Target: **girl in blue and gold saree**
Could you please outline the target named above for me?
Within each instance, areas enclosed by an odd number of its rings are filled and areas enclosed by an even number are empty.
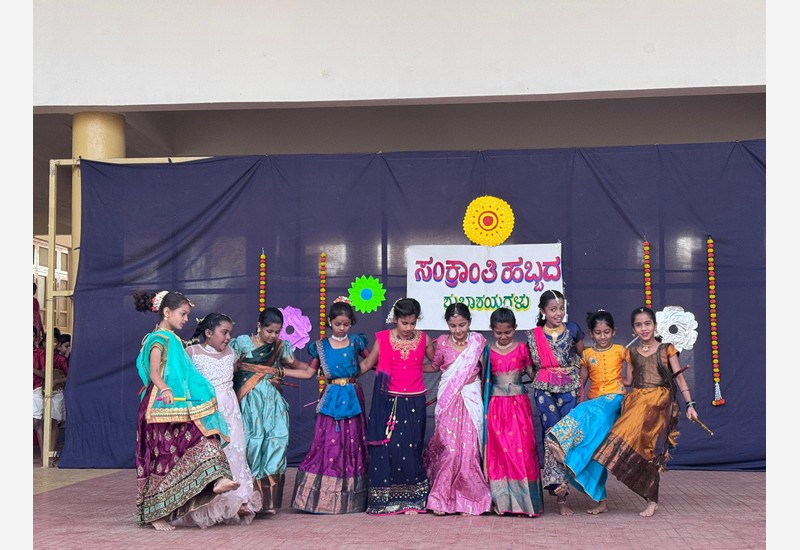
[[[289,422],[288,405],[281,393],[281,381],[284,376],[309,379],[316,373],[309,365],[296,359],[289,342],[279,338],[283,322],[283,315],[279,309],[269,306],[260,313],[257,333],[253,335],[240,335],[228,344],[242,360],[234,376],[234,389],[240,404],[245,434],[247,461],[254,477],[254,486],[262,498],[262,508],[256,515],[273,514],[281,507],[287,463],[286,458],[289,436]]]
[[[367,339],[364,334],[349,334],[350,328],[356,321],[354,310],[345,297],[339,297],[332,305],[327,319],[332,334],[328,337],[309,344],[308,351],[312,358],[311,368],[321,367],[326,382],[318,407],[313,440],[309,451],[298,467],[292,503],[296,509],[319,514],[333,514],[365,512],[367,504],[367,465],[366,426],[363,392],[356,379],[361,373],[359,361],[368,355]]]
[[[563,294],[555,290],[545,290],[540,297],[537,326],[527,333],[528,346],[534,368],[535,375],[532,383],[536,407],[540,415],[543,433],[550,429],[571,411],[579,402],[581,385],[580,374],[580,358],[584,349],[584,333],[575,322],[566,321],[566,302]],[[563,484],[566,478],[566,468],[557,462],[549,448],[545,445],[542,479],[543,487],[556,496],[560,515],[572,515],[573,511],[567,503],[567,491]]]
[[[142,526],[151,525],[157,530],[171,530],[175,528],[170,522],[209,502],[218,494],[238,488],[239,483],[233,481],[229,465],[222,448],[229,441],[227,424],[218,412],[215,389],[196,369],[186,352],[182,340],[172,331],[181,329],[188,319],[191,302],[180,293],[163,291],[154,294],[138,291],[133,294],[137,310],[159,312],[161,319],[155,330],[145,336],[136,361],[137,370],[143,385],[137,417],[137,442],[135,459],[137,472],[137,521]]]

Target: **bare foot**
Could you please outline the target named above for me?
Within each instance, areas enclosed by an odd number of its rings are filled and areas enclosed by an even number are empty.
[[[639,513],[640,516],[645,517],[649,517],[653,516],[657,508],[657,503],[652,501],[648,501],[647,507],[643,511]]]
[[[575,513],[573,511],[565,499],[561,500],[562,499],[557,499],[558,506],[560,515],[565,516],[571,516]]]
[[[495,505],[493,508],[493,510],[496,515],[500,515],[500,516],[504,515],[504,512],[499,510]]]
[[[568,483],[567,481],[563,481],[559,486],[554,489],[554,494],[558,497],[565,497],[568,493]]]
[[[432,510],[433,515],[442,516],[446,515],[447,514],[443,511],[437,510]]]
[[[604,500],[599,501],[597,506],[587,509],[586,512],[594,515],[603,513],[608,511],[607,502]]]
[[[154,528],[155,530],[160,531],[165,531],[174,530],[175,526],[169,524],[163,519],[159,519],[150,523]]]
[[[250,514],[250,512],[245,504],[242,504],[237,512],[238,516],[242,517],[246,516]]]
[[[213,488],[213,492],[217,494],[221,494],[233,490],[238,489],[241,483],[225,478],[219,478],[215,483]]]
[[[418,514],[418,511],[416,510],[407,510],[403,512],[406,515],[411,515]],[[434,514],[438,515],[440,514],[436,514],[436,511],[434,511]],[[442,515],[444,514],[443,512]]]
[[[565,454],[563,449],[560,444],[553,440],[547,437],[546,442],[546,446],[550,451],[554,458],[558,463],[563,464],[565,458]]]

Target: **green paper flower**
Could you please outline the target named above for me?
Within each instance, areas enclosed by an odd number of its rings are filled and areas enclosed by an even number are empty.
[[[348,290],[350,300],[353,307],[357,312],[366,313],[376,311],[385,299],[385,290],[379,280],[371,276],[360,276],[352,283]]]

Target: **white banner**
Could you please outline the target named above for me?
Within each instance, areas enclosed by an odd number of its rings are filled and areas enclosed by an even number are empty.
[[[419,300],[423,315],[416,327],[425,330],[448,330],[443,314],[448,305],[455,302],[465,302],[472,314],[471,330],[488,331],[490,314],[499,307],[507,307],[515,313],[519,331],[535,327],[539,298],[542,292],[552,289],[563,292],[563,285],[560,243],[504,245],[494,247],[470,245],[422,245],[407,247],[407,296]]]

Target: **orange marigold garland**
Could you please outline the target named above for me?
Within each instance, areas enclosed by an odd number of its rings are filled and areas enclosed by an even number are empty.
[[[717,323],[716,294],[716,282],[714,261],[714,243],[710,234],[707,239],[708,282],[710,321],[710,326],[713,376],[715,384],[715,397],[711,405],[718,406],[724,405],[725,401],[721,394],[720,383],[719,354]]]
[[[323,251],[320,255],[319,280],[320,290],[319,329],[320,339],[325,338],[326,324],[326,318],[327,314],[326,309],[326,255]],[[318,370],[318,375],[319,391],[321,395],[324,390],[325,384],[325,377],[321,365]]]
[[[259,311],[264,311],[266,304],[265,298],[266,292],[266,257],[264,249],[262,247],[261,252],[259,266]]]
[[[643,243],[644,278],[645,292],[645,306],[652,309],[651,273],[650,256],[650,244],[646,239]]]

